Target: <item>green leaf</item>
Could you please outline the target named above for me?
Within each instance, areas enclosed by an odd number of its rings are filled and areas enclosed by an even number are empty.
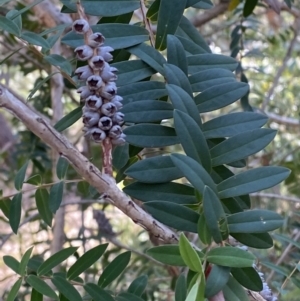
[[[38,188],[36,191],[35,195],[35,199],[38,211],[41,217],[48,226],[51,227],[52,225],[53,214],[52,213],[50,210],[49,203],[49,194],[46,188]]]
[[[132,252],[128,251],[119,255],[111,262],[106,267],[99,278],[98,283],[100,287],[104,288],[108,285],[114,280],[124,271],[128,264],[130,260],[131,253]]]
[[[167,43],[167,34],[174,34],[176,31],[182,17],[186,4],[186,0],[173,0],[172,2],[168,0],[161,0],[158,15],[157,33],[156,34],[155,48],[162,50],[166,49]]]
[[[44,59],[49,63],[52,65],[60,67],[60,69],[70,75],[71,75],[73,69],[71,63],[63,57],[59,55],[55,54],[50,54],[52,55],[45,56]]]
[[[16,189],[20,191],[22,188],[26,173],[27,168],[29,163],[29,161],[26,161],[25,163],[20,169],[17,173],[15,177],[14,184]]]
[[[69,280],[73,280],[95,263],[102,256],[106,249],[108,245],[107,242],[106,244],[102,244],[91,249],[82,255],[70,268],[67,273],[67,277]]]
[[[62,201],[63,195],[64,183],[65,182],[61,181],[57,183],[56,183],[50,188],[49,201],[49,209],[54,215],[59,208]]]
[[[203,124],[203,132],[206,138],[207,139],[211,138],[230,137],[243,133],[250,130],[258,128],[264,125],[267,121],[268,117],[262,114],[255,113],[251,112],[238,112],[224,115],[210,120]]]
[[[206,280],[205,295],[206,298],[210,298],[217,294],[217,293],[221,291],[228,281],[230,276],[230,268],[221,266],[214,265],[211,270]]]
[[[169,182],[171,183],[155,184],[146,184],[138,182],[135,182],[122,189],[125,193],[139,200],[146,202],[157,200],[170,202],[184,205],[187,204],[196,204],[197,202],[195,195],[195,191],[192,187],[185,185],[177,183]]]
[[[223,289],[223,293],[225,297],[226,300],[235,301],[249,301],[249,299],[245,290],[234,278],[230,276],[229,279],[229,280]]]
[[[209,69],[218,68],[226,69],[231,71],[235,71],[236,67],[237,69],[238,64],[236,60],[228,56],[217,54],[205,53],[207,54],[200,54],[189,56],[187,58],[188,66],[188,70],[190,74],[193,74],[198,72],[201,71]]]
[[[231,269],[231,273],[236,280],[244,287],[250,290],[259,292],[263,290],[263,284],[261,278],[253,267],[249,267],[245,268],[233,268]]]
[[[22,278],[19,278],[14,284],[11,289],[6,299],[6,301],[14,301],[18,293],[22,283]]]
[[[130,12],[140,8],[140,4],[138,0],[86,0],[82,2],[85,13],[90,15],[97,16],[106,16],[104,17],[112,16],[116,16]],[[67,7],[73,11],[73,13],[77,11],[76,7],[76,3],[73,2],[75,1],[65,0],[60,1]]]
[[[282,181],[287,178],[291,171],[286,168],[271,166],[262,167],[249,170],[233,176],[225,180],[219,184],[217,186],[219,193],[219,198],[227,198],[246,194],[258,191],[272,187],[276,185]]]
[[[97,285],[93,283],[88,283],[84,285],[85,292],[86,291],[94,300],[101,301],[113,301],[114,299],[110,294],[103,289]]]
[[[18,10],[13,10],[15,9],[8,11],[6,15],[7,18],[11,20],[16,24],[20,31],[22,30],[22,19],[21,15],[20,15]]]
[[[273,270],[279,274],[284,276],[287,277],[290,273],[290,271],[286,268],[279,266],[273,263],[264,261],[260,261],[261,264],[267,267],[272,270]]]
[[[125,114],[125,119],[124,117],[125,122],[140,123],[155,122],[160,121],[164,119],[169,119],[173,117],[173,108],[171,104],[163,101],[151,100],[140,100],[142,101],[133,102],[129,103],[122,108],[121,112]]]
[[[40,174],[35,174],[37,175],[34,175],[27,179],[25,183],[31,184],[37,186],[41,185],[42,183],[42,178]]]
[[[37,34],[33,32],[23,32],[21,35],[21,39],[25,40],[26,41],[30,44],[31,44],[43,47],[44,48],[47,50],[51,48],[48,42],[44,38]]]
[[[9,222],[12,229],[15,234],[17,234],[18,229],[20,222],[21,217],[21,213],[22,207],[21,208],[22,198],[22,193],[20,192],[14,196],[11,202],[9,213]]]
[[[32,287],[38,292],[50,298],[55,300],[59,300],[58,297],[52,288],[43,280],[34,275],[29,275],[26,279],[27,283]]]
[[[179,246],[180,254],[185,263],[188,267],[191,270],[197,272],[202,272],[202,264],[200,259],[198,255],[184,234],[185,233],[181,233],[180,236],[179,242]]]
[[[146,275],[142,275],[133,280],[132,282],[128,288],[128,292],[133,294],[137,296],[142,296],[142,295],[146,288],[148,280],[148,276]]]
[[[187,285],[185,276],[182,272],[177,279],[175,289],[175,301],[185,301],[187,294]]]
[[[171,181],[182,177],[182,172],[174,165],[172,160],[171,160],[170,156],[155,156],[157,157],[148,158],[140,161],[129,167],[125,172],[125,174],[131,177],[136,179],[141,182],[148,183],[163,183]]]
[[[249,88],[247,84],[240,82],[228,82],[230,83],[223,84],[206,89],[195,97],[195,101],[197,105],[199,112],[203,113],[219,109],[228,105],[236,101],[246,94]]]
[[[197,223],[199,218],[199,214],[192,210],[184,206],[169,202],[163,201],[165,202],[157,201],[145,202],[143,206],[147,209],[145,210],[150,213],[154,218],[166,225],[181,231],[187,231],[197,233]]]
[[[105,45],[108,45],[115,49],[121,49],[130,47],[141,43],[148,40],[149,34],[147,30],[141,27],[133,25],[123,24],[113,23],[115,24],[98,24],[91,27],[94,32],[101,32],[105,37]],[[83,36],[75,33],[74,32],[70,32],[63,37],[62,42],[74,48],[83,45]],[[99,2],[95,1],[99,7],[100,7]]]
[[[128,127],[124,130],[124,134],[126,134],[126,141],[131,144],[136,146],[153,148],[174,145],[179,143],[179,140],[174,129],[170,127],[154,124],[139,124],[132,126]]]
[[[236,247],[220,247],[210,250],[207,254],[207,261],[214,264],[222,266],[235,267],[252,267],[255,261],[255,256],[248,252],[240,249]]]
[[[228,238],[228,229],[226,217],[224,210],[220,201],[218,197],[214,191],[209,187],[205,185],[203,196],[203,210],[207,226],[213,238],[216,243],[220,243],[224,240]]]
[[[116,297],[116,301],[144,301],[144,299],[142,299],[142,298],[130,293],[126,292],[123,292],[119,293]]]
[[[241,133],[234,136],[218,144],[209,150],[212,158],[212,162],[213,166],[217,166],[230,163],[244,158],[256,153],[266,147],[274,138],[276,134],[276,131],[271,129],[260,129],[260,128]]]
[[[201,214],[201,215],[198,221],[197,227],[198,231],[198,235],[200,239],[204,244],[209,245],[210,245],[211,241],[212,241],[212,237],[207,225],[206,220],[204,214]]]
[[[21,33],[21,32],[17,25],[11,20],[10,19],[3,16],[0,16],[0,29],[7,31],[9,33],[19,37]]]
[[[196,105],[195,104],[194,99],[184,90],[180,87],[172,84],[167,84],[166,87],[167,90],[172,103],[174,108],[185,113],[194,119],[197,124],[202,128],[202,124],[200,116]]]
[[[69,164],[68,160],[65,158],[61,156],[60,156],[57,163],[56,168],[56,173],[57,177],[61,180],[65,178]]]
[[[32,247],[31,247],[27,250],[26,251],[22,257],[19,267],[19,274],[22,276],[24,276],[26,272],[26,270],[31,254],[34,247],[33,245]]]
[[[267,233],[231,233],[230,235],[232,236],[238,241],[247,246],[252,247],[258,249],[267,249],[273,247],[273,241],[271,236]]]
[[[229,231],[233,233],[262,233],[266,232],[271,231],[280,227],[283,225],[283,218],[278,214],[274,212],[266,210],[252,210],[246,211],[230,215],[227,219],[228,223]]]
[[[215,183],[207,172],[198,162],[191,158],[180,154],[173,154],[172,153],[171,158],[174,164],[184,175],[193,186],[196,189],[202,194],[203,194],[205,186],[206,185],[210,187],[214,191],[216,191]]]
[[[82,299],[80,295],[73,285],[70,284],[65,278],[58,276],[54,276],[51,280],[52,282],[56,287],[60,293],[64,295],[67,299],[74,301],[82,301]]]
[[[207,53],[207,51],[200,46],[198,45],[194,42],[187,38],[185,38],[177,34],[181,31],[181,29],[177,29],[176,36],[179,40],[183,46],[185,51],[187,54],[188,55],[194,55],[202,53]]]
[[[175,65],[181,69],[187,76],[188,74],[188,70],[187,61],[184,48],[182,44],[179,39],[175,36],[171,35],[167,35],[167,46],[168,44],[167,53],[168,63],[171,64]]]
[[[11,200],[9,198],[3,199],[0,198],[0,208],[5,216],[6,217],[9,219],[9,213],[11,204]]]
[[[198,124],[194,120],[194,119],[185,113],[181,111],[174,109],[174,124],[177,135],[184,150],[186,155],[190,157],[202,165],[206,169],[209,174],[211,170],[211,162],[210,151],[206,142],[206,140]]]
[[[87,197],[89,196],[89,192],[90,184],[88,182],[84,181],[79,181],[81,182],[78,182],[77,186],[77,190],[82,196]]]
[[[20,262],[16,259],[13,257],[9,255],[4,255],[3,258],[4,263],[15,272],[15,273],[20,274]]]
[[[258,3],[258,0],[246,0],[244,5],[243,12],[243,16],[246,17],[250,16]]]
[[[31,297],[30,301],[43,301],[43,295],[37,291],[33,288],[31,292]]]
[[[54,254],[45,261],[40,265],[37,271],[37,275],[40,276],[42,276],[48,273],[52,269],[61,263],[73,254],[74,254],[78,247],[70,247],[65,249],[64,249]]]
[[[54,128],[59,132],[61,132],[66,129],[72,125],[78,120],[81,118],[82,114],[82,107],[78,107],[72,111],[65,116],[54,125]]]

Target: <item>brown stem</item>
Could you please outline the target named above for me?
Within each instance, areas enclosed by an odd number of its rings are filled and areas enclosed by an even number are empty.
[[[103,142],[102,143],[102,173],[105,174],[112,176],[113,176],[112,161],[112,144],[110,138],[105,138]]]

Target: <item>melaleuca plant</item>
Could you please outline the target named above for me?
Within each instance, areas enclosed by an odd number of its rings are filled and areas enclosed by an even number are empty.
[[[282,226],[283,218],[275,212],[251,207],[250,194],[277,185],[290,174],[286,168],[271,166],[247,168],[247,159],[265,148],[275,137],[276,131],[263,127],[267,121],[266,116],[260,113],[241,111],[235,103],[249,93],[249,85],[237,80],[235,72],[239,65],[235,59],[224,55],[214,54],[202,36],[184,15],[185,10],[194,6],[205,9],[212,6],[211,1],[181,0],[156,0],[145,6],[144,1],[73,1],[63,0],[62,13],[78,13],[79,17],[72,24],[72,29],[62,37],[62,43],[72,48],[79,64],[70,71],[72,59],[48,53],[52,36],[43,38],[33,33],[29,36],[13,30],[17,25],[7,16],[6,24],[13,22],[12,29],[4,28],[11,34],[43,48],[39,54],[60,71],[76,88],[82,105],[62,118],[53,128],[46,122],[24,109],[24,114],[14,107],[11,94],[0,88],[0,105],[14,113],[35,134],[61,154],[57,170],[59,182],[44,184],[37,178],[26,179],[27,183],[34,184],[36,207],[45,224],[51,227],[53,215],[60,206],[68,161],[80,176],[78,191],[95,190],[102,194],[102,199],[119,208],[135,222],[144,228],[163,245],[149,248],[146,255],[163,264],[179,267],[174,293],[176,301],[221,300],[248,300],[247,289],[263,300],[276,300],[256,265],[257,258],[249,248],[267,249],[272,247],[273,242],[269,232]],[[129,262],[130,253],[126,252],[115,258],[100,274],[96,282],[78,277],[83,273],[89,274],[88,269],[97,262],[106,249],[107,243],[91,248],[70,266],[66,264],[62,273],[51,271],[77,251],[74,247],[65,248],[35,267],[30,260],[32,248],[25,253],[20,262],[8,255],[4,257],[4,263],[20,276],[8,294],[7,300],[15,300],[24,279],[31,290],[31,300],[41,300],[45,296],[57,300],[150,300],[144,292],[147,280],[144,275],[118,290],[110,285],[123,271]],[[56,131],[64,131],[82,117],[84,135],[94,143],[102,143],[102,173]],[[22,187],[25,177],[28,161],[16,175],[15,187],[18,191],[10,202],[8,196],[2,198],[10,209],[5,211],[14,233],[19,229],[21,213]],[[134,24],[133,12],[141,6],[143,24]],[[97,16],[98,23],[91,26],[88,15]],[[115,183],[122,183],[124,195]],[[151,23],[158,25],[154,33]]]

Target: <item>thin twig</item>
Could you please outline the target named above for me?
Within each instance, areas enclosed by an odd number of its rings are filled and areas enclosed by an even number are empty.
[[[264,193],[258,192],[260,193],[255,193],[249,194],[253,197],[257,197],[270,198],[275,198],[288,201],[295,202],[300,202],[300,198],[293,197],[280,195],[278,194],[268,193]]]
[[[147,17],[147,10],[145,5],[144,0],[140,0],[141,14],[142,12],[143,21],[148,32],[149,32],[150,42],[152,47],[154,47],[155,43],[154,33],[153,32],[151,26],[151,24],[148,18]]]

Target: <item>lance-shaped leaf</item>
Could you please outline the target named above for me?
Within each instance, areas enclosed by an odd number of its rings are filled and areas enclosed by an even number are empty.
[[[189,39],[176,34],[176,36],[179,40],[183,46],[185,51],[187,55],[194,55],[202,53],[207,53],[207,51],[200,46],[195,43]],[[180,32],[180,29],[179,30]]]
[[[245,268],[233,268],[232,267],[231,272],[233,276],[242,286],[253,291],[258,291],[258,292],[263,290],[263,284],[261,278],[256,270],[252,267],[247,267]]]
[[[173,117],[173,108],[171,104],[163,101],[151,100],[141,100],[143,101],[132,102],[127,104],[122,108],[121,112],[125,114],[125,119],[124,117],[125,122],[140,123],[155,122],[160,121],[164,119],[169,119]]]
[[[258,249],[267,249],[273,247],[273,240],[269,233],[231,233],[231,237],[232,236],[238,241],[247,246],[252,247]]]
[[[220,143],[214,147],[210,150],[212,161],[213,166],[217,166],[230,163],[244,158],[256,153],[264,148],[273,140],[276,134],[276,131],[271,129],[260,129],[260,128],[241,133],[236,135]]]
[[[244,6],[243,11],[243,15],[245,18],[251,15],[258,2],[258,0],[246,0]]]
[[[197,233],[197,225],[199,217],[199,214],[192,210],[184,206],[169,202],[153,201],[144,203],[143,205],[150,214],[156,219],[164,224],[181,231],[187,231]]]
[[[57,163],[56,170],[56,174],[58,178],[62,180],[66,175],[69,164],[68,160],[65,158],[61,156],[60,156],[58,161]]]
[[[34,275],[30,275],[26,278],[26,282],[33,288],[38,292],[50,298],[55,300],[59,300],[58,296],[56,294],[52,288],[43,280]]]
[[[16,259],[13,257],[9,255],[4,255],[3,257],[3,261],[5,264],[6,265],[15,272],[15,273],[20,274],[20,262]]]
[[[24,276],[26,272],[26,270],[31,254],[34,247],[33,246],[31,247],[27,250],[26,251],[22,257],[19,267],[19,274],[22,276]]]
[[[38,211],[41,217],[47,225],[51,227],[52,223],[53,214],[52,213],[50,210],[49,203],[49,194],[46,188],[38,188],[36,191],[35,195],[35,199]]]
[[[136,146],[153,148],[174,145],[179,143],[179,139],[176,134],[174,128],[164,126],[155,124],[139,124],[127,128],[123,131],[126,135],[126,141],[131,144]]]
[[[132,252],[128,251],[117,256],[113,261],[108,264],[104,270],[99,278],[98,282],[98,286],[104,288],[107,286],[121,274],[125,269],[130,261],[131,253]]]
[[[267,121],[268,117],[264,115],[251,112],[238,112],[224,115],[213,119],[203,124],[203,132],[206,138],[207,139],[211,138],[230,137],[243,133],[250,130],[258,128],[264,125]]]
[[[56,287],[58,291],[62,294],[68,299],[74,301],[82,301],[82,299],[79,293],[74,287],[73,285],[68,282],[65,278],[58,276],[54,276],[51,280],[52,282]]]
[[[69,113],[60,120],[54,125],[54,127],[57,131],[61,132],[66,129],[72,125],[78,120],[81,118],[82,114],[82,106],[78,107]]]
[[[21,217],[21,213],[22,207],[21,208],[22,198],[22,193],[20,192],[14,196],[11,202],[9,213],[9,222],[12,229],[15,234],[17,234],[18,229],[20,222]]]
[[[31,297],[30,301],[43,301],[43,294],[40,293],[33,288],[31,292]]]
[[[211,170],[211,162],[210,151],[206,142],[206,140],[198,124],[194,120],[194,119],[185,113],[176,109],[174,112],[174,123],[177,135],[184,150],[187,155],[192,158],[199,163],[206,169],[209,174]]]
[[[15,177],[14,183],[15,187],[17,190],[21,190],[22,188],[26,173],[27,168],[29,163],[29,161],[26,161],[24,164],[17,173]]]
[[[131,177],[136,179],[141,182],[146,183],[163,183],[171,181],[182,177],[183,175],[182,171],[177,168],[174,164],[170,156],[157,156],[152,158],[148,158],[140,161],[129,167],[125,172],[125,174]]]
[[[184,175],[193,186],[196,189],[202,194],[203,194],[205,185],[209,186],[213,191],[217,191],[216,190],[215,184],[210,176],[207,172],[198,162],[191,158],[180,154],[172,154],[171,157],[172,160],[175,165]]]
[[[220,243],[228,237],[228,229],[226,217],[224,210],[220,201],[215,192],[209,187],[205,185],[203,196],[203,210],[207,226],[213,238],[216,243]]]
[[[219,184],[217,186],[219,193],[219,198],[227,198],[247,194],[269,188],[275,186],[286,178],[287,178],[290,173],[289,169],[282,167],[268,166],[266,167],[261,167],[246,171],[239,174],[233,176],[223,181]]]
[[[49,207],[51,211],[54,215],[59,208],[62,201],[63,193],[64,183],[65,182],[61,181],[57,183],[56,183],[50,188],[49,201]]]
[[[73,280],[86,270],[92,265],[102,256],[106,249],[108,245],[109,244],[102,244],[91,249],[82,255],[70,268],[67,273],[67,277],[69,280]]]
[[[85,292],[86,291],[94,300],[101,301],[114,301],[115,299],[106,291],[104,289],[93,283],[88,283],[84,285]]]
[[[71,75],[73,69],[71,63],[62,56],[61,56],[57,54],[50,54],[52,55],[45,56],[44,59],[45,60],[49,63],[54,66],[56,66],[60,67],[60,69],[70,75]]]
[[[205,298],[210,298],[217,294],[217,293],[221,291],[228,281],[230,276],[230,268],[216,265],[214,265],[211,270],[206,281],[205,294]]]
[[[196,105],[193,98],[188,94],[185,90],[178,86],[173,84],[167,84],[166,87],[170,98],[174,108],[187,114],[194,119],[197,124],[201,127],[202,125],[201,119]]]
[[[11,200],[9,198],[1,199],[0,197],[0,208],[5,216],[5,217],[9,219],[9,213],[11,204]]]
[[[18,293],[22,283],[23,278],[19,278],[14,284],[10,290],[6,299],[6,301],[14,301],[16,296],[17,296]]]
[[[167,183],[157,184],[147,184],[138,182],[134,182],[123,189],[125,193],[137,199],[142,201],[147,202],[155,200],[164,201],[185,205],[186,204],[196,204],[197,200],[195,196],[195,192],[194,188],[186,185],[171,182]]]
[[[140,297],[135,295],[127,292],[122,292],[117,295],[115,300],[118,301],[143,301],[145,300]]]
[[[229,231],[233,233],[262,233],[274,230],[282,226],[283,222],[283,218],[278,214],[274,212],[266,210],[249,210],[251,211],[246,211],[233,214],[227,217]]]
[[[7,31],[7,32],[16,36],[19,36],[21,32],[20,28],[11,20],[10,19],[3,16],[0,16],[0,29]]]
[[[226,300],[235,301],[249,301],[249,298],[244,288],[231,276],[230,275],[229,280],[223,289],[223,293]]]
[[[152,21],[157,21],[159,8],[160,4],[160,0],[154,0],[150,7],[149,8],[146,15],[148,19],[150,19]]]
[[[212,69],[200,71],[190,76],[189,79],[193,92],[201,92],[211,87],[225,83],[236,81],[235,76],[230,70],[223,69],[219,68],[214,68]]]
[[[211,250],[207,253],[207,257],[206,257],[208,262],[218,265],[230,267],[252,267],[255,261],[256,257],[252,254],[248,252],[235,247],[219,247]]]
[[[187,287],[185,275],[182,272],[177,279],[175,289],[175,301],[185,301],[187,293]]]
[[[219,109],[228,105],[238,100],[248,92],[249,88],[247,84],[240,82],[231,82],[223,84],[214,86],[205,90],[201,93],[196,96],[195,99],[199,112],[203,113]]]
[[[158,15],[157,33],[156,34],[155,48],[162,50],[166,49],[167,43],[167,34],[174,34],[176,31],[182,17],[186,4],[186,0],[175,0],[171,1],[167,0],[161,0]]]
[[[128,292],[137,296],[141,296],[145,290],[147,285],[148,280],[148,276],[146,275],[141,275],[132,281],[132,282],[128,288]]]

